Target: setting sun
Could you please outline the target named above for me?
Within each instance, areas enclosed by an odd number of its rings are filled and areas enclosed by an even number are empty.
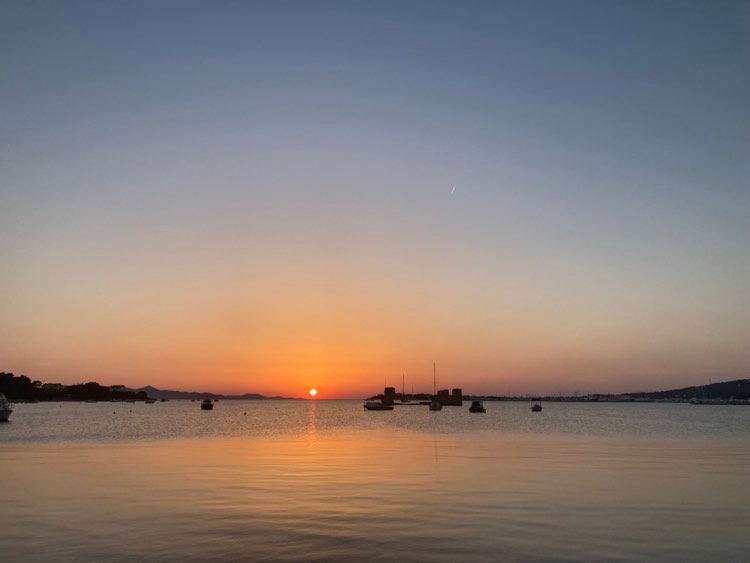
[[[309,394],[314,397],[315,396],[317,395],[317,390],[313,388],[314,389],[310,389]]]

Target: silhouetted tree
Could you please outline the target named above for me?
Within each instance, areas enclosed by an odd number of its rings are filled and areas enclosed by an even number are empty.
[[[10,400],[29,400],[37,398],[39,389],[29,378],[24,375],[16,376],[12,373],[0,372],[0,391]]]

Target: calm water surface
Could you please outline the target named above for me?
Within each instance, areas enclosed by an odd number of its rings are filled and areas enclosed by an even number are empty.
[[[750,552],[750,495],[746,483],[750,470],[750,407],[637,404],[546,404],[543,413],[531,413],[527,403],[485,403],[487,414],[468,414],[468,406],[432,413],[425,407],[399,407],[389,412],[365,412],[358,401],[219,402],[213,411],[200,411],[198,403],[176,401],[151,405],[118,403],[45,403],[17,406],[10,423],[0,425],[0,448],[5,516],[0,533],[0,553],[10,561],[403,560],[426,561],[746,561]]]

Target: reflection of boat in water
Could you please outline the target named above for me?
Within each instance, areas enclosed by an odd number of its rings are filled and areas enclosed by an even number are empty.
[[[542,410],[541,399],[537,398],[533,399],[534,403],[531,409],[532,412],[541,412]]]
[[[211,400],[212,399],[204,399],[201,404],[201,409],[204,410],[213,410],[214,406]]]
[[[377,401],[366,401],[364,405],[364,410],[383,411],[388,410],[392,410],[395,408],[391,405],[387,405]]]
[[[0,421],[8,421],[11,414],[12,414],[13,410],[11,403],[7,400],[4,394],[0,393]]]
[[[472,403],[469,409],[470,412],[475,413],[485,413],[486,411],[481,401],[472,401]]]

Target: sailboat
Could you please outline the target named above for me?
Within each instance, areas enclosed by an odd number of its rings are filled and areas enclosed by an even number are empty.
[[[437,399],[436,386],[435,363],[433,363],[433,398],[429,406],[429,411],[438,411],[442,410],[442,405]]]

